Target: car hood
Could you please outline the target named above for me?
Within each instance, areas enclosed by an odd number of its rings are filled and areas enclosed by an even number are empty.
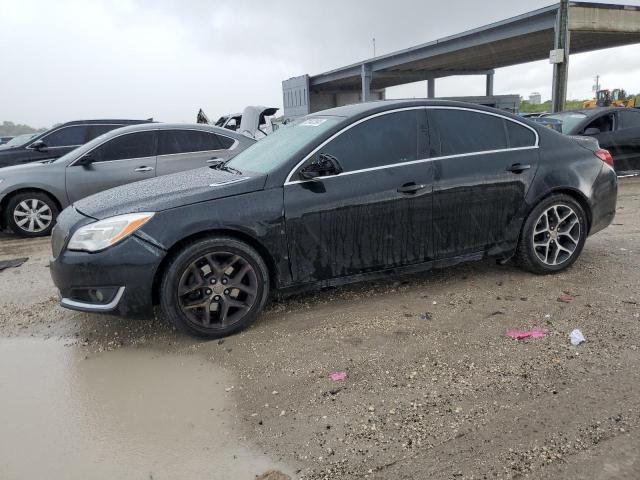
[[[42,161],[38,161],[4,167],[0,168],[0,178],[7,178],[16,174],[30,173],[32,171],[38,171],[38,169],[46,168],[52,163],[51,160],[46,160]]]
[[[140,212],[157,212],[191,204],[263,190],[267,175],[251,173],[243,175],[215,169],[208,167],[183,172],[159,177],[122,186],[107,190],[85,198],[73,204],[76,210],[83,214],[99,220],[122,214]]]

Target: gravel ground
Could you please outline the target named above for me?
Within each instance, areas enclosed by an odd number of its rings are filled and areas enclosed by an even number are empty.
[[[339,288],[273,303],[252,329],[222,341],[200,342],[179,335],[161,319],[133,320],[68,312],[57,306],[56,293],[47,274],[48,240],[23,241],[7,236],[0,238],[0,259],[28,256],[30,260],[21,267],[0,272],[0,337],[60,338],[92,355],[120,348],[152,349],[195,355],[231,373],[233,380],[224,393],[237,406],[233,414],[245,437],[271,456],[293,467],[301,479],[416,479],[551,478],[574,479],[640,479],[640,398],[638,388],[640,350],[640,179],[621,179],[617,217],[612,226],[590,238],[580,259],[568,272],[542,278],[523,272],[514,266],[483,262],[432,272]],[[507,328],[527,329],[537,327],[547,330],[545,338],[520,341],[505,336]],[[583,332],[587,342],[573,348],[568,334],[577,327]],[[328,374],[339,370],[348,373],[345,381],[331,381]],[[560,295],[571,295],[567,302],[558,301]]]

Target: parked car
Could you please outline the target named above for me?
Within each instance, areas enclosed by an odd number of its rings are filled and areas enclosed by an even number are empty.
[[[561,112],[544,116],[539,120],[550,119],[562,121],[562,133],[569,135],[580,135],[589,136],[596,139],[601,147],[608,150],[613,157],[615,170],[619,173],[635,171],[640,171],[640,109],[613,107],[605,107]]]
[[[274,107],[254,106],[248,106],[240,113],[224,115],[215,122],[215,126],[228,129],[240,133],[254,139],[259,140],[274,132],[279,127],[272,119],[279,109]],[[210,123],[208,118],[201,108],[197,115],[197,122],[206,124]]]
[[[88,120],[69,122],[59,125],[39,134],[30,141],[8,149],[0,149],[0,168],[15,165],[46,160],[52,160],[60,157],[91,140],[113,129],[132,124],[147,123],[151,120]]]
[[[108,132],[53,162],[39,162],[10,167],[0,170],[0,215],[3,227],[9,227],[14,233],[24,236],[40,236],[49,234],[60,211],[68,205],[87,196],[116,186],[226,161],[253,144],[254,140],[227,130],[201,125],[188,125],[149,123],[124,127]]]
[[[39,133],[29,133],[27,134],[23,134],[15,136],[10,139],[5,143],[0,146],[0,150],[9,149],[7,148],[12,148],[23,145],[33,138],[39,135]]]
[[[610,155],[591,140],[568,137],[508,113],[476,105],[449,101],[406,100],[364,103],[314,113],[275,132],[226,163],[117,188],[79,201],[63,211],[52,234],[51,274],[65,308],[130,315],[149,311],[155,301],[178,328],[190,334],[211,338],[229,335],[253,323],[271,291],[289,292],[341,284],[393,274],[413,272],[482,258],[514,259],[525,269],[538,274],[556,273],[574,264],[588,236],[605,228],[615,218],[617,182]]]

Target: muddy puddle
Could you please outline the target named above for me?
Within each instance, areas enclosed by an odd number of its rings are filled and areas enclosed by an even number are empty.
[[[270,468],[278,468],[290,474],[290,469],[280,465],[239,439],[242,434],[235,425],[233,398],[224,389],[234,383],[228,374],[194,355],[184,356],[137,349],[124,349],[92,355],[77,347],[66,346],[60,340],[0,339],[0,478],[5,480],[38,478],[75,480],[80,479],[250,479]]]

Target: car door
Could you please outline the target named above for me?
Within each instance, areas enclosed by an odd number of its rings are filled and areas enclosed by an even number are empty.
[[[494,248],[509,247],[517,239],[521,222],[521,214],[525,197],[538,165],[537,134],[534,129],[516,121],[492,113],[461,108],[433,108],[428,110],[432,150],[430,155],[439,157],[434,160],[435,181],[433,213],[434,245],[437,260],[485,252]]]
[[[211,164],[218,160],[227,160],[233,155],[232,150],[238,142],[233,139],[209,131],[189,129],[158,130],[158,153],[157,176],[203,167]]]
[[[601,147],[608,150],[614,158],[614,162],[619,157],[620,152],[616,138],[618,134],[619,119],[616,112],[608,112],[591,119],[580,134],[591,136],[596,139]]]
[[[614,159],[616,170],[621,172],[640,171],[640,110],[622,110],[618,112],[619,124],[619,129],[615,132],[614,137],[616,145],[617,155]]]
[[[284,186],[285,221],[292,273],[295,282],[314,282],[429,261],[433,259],[431,222],[433,166],[426,157],[428,133],[424,108],[412,108],[400,111],[386,112],[358,121],[319,146],[293,170]],[[314,162],[318,162],[321,156],[335,159],[343,169],[342,173],[307,180],[299,173]]]
[[[95,193],[121,185],[154,177],[156,169],[156,159],[157,137],[155,129],[119,135],[109,139],[72,163],[66,169],[66,189],[70,203]],[[91,163],[84,165],[79,165],[85,157],[91,158]]]
[[[76,125],[64,126],[51,132],[38,139],[38,141],[43,143],[41,147],[35,148],[31,145],[26,148],[31,152],[27,161],[36,161],[59,158],[69,152],[82,145],[87,142],[88,129],[87,125],[78,124]]]

